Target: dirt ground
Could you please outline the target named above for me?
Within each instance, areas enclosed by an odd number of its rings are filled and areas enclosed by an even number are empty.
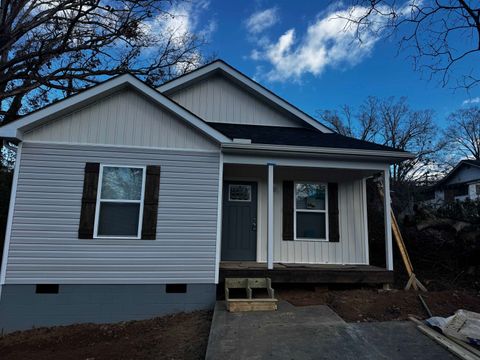
[[[87,359],[91,360],[110,359],[203,359],[207,345],[212,313],[207,311],[176,315],[142,321],[135,321],[104,325],[88,324],[36,329],[9,334],[0,338],[0,356],[1,360],[18,359],[47,359],[52,360]],[[404,320],[411,314],[424,318],[428,317],[418,298],[418,293],[411,291],[395,290],[385,291],[371,288],[355,289],[331,289],[319,287],[291,286],[287,287],[275,286],[277,296],[297,306],[324,304],[329,306],[346,321],[353,322]],[[448,316],[458,309],[464,309],[480,312],[480,295],[462,290],[446,290],[421,293],[434,315]]]
[[[427,318],[428,316],[418,297],[418,293],[412,291],[394,290],[386,291],[374,289],[329,290],[324,288],[289,287],[291,288],[277,288],[276,292],[279,297],[297,306],[325,304],[329,306],[347,322],[406,320],[410,314],[423,318]],[[464,309],[480,313],[480,295],[470,292],[454,290],[432,291],[426,293],[421,293],[431,311],[434,316],[449,316],[459,309]]]
[[[135,321],[104,325],[92,324],[87,324],[37,329],[13,333],[0,337],[0,356],[1,360],[18,359],[46,359],[53,360],[86,359],[90,360],[111,359],[184,359],[189,360],[203,359],[205,355],[211,321],[212,313],[208,311],[200,311],[187,314],[181,314],[142,321]]]

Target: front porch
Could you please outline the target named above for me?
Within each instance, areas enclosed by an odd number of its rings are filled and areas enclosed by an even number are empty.
[[[329,284],[330,283],[353,284],[363,284],[380,285],[393,283],[393,272],[384,268],[368,265],[346,265],[324,264],[298,264],[274,263],[273,269],[269,269],[266,263],[262,263],[251,261],[222,261],[220,264],[220,282],[222,283],[225,278],[236,277],[248,278],[265,277],[271,278],[272,282],[277,283]]]

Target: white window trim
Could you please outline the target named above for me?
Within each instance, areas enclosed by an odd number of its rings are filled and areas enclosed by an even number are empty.
[[[328,223],[329,225],[328,212],[328,183],[309,181],[295,181],[294,184],[293,198],[294,206],[294,241],[308,241],[329,242],[329,228]],[[297,188],[297,184],[306,184],[323,185],[325,188],[325,210],[319,210],[297,209],[296,202]],[[297,212],[310,213],[325,213],[325,239],[321,238],[307,238],[297,237]]]
[[[228,187],[228,201],[231,202],[251,202],[252,200],[252,186],[249,184],[245,184],[240,183],[236,184],[229,184]],[[249,193],[249,199],[247,200],[232,199],[231,197],[231,193],[230,191],[232,186],[239,186],[237,185],[248,186],[250,190]]]
[[[146,166],[115,165],[109,164],[100,164],[99,177],[97,187],[97,193],[95,213],[94,232],[93,238],[98,239],[123,239],[125,240],[134,239],[138,240],[141,239],[143,221],[144,201],[145,192],[146,174]],[[100,205],[101,201],[113,203],[115,202],[122,203],[140,203],[139,218],[137,236],[118,236],[98,235],[99,215]],[[106,199],[101,199],[102,184],[104,167],[131,168],[138,169],[142,169],[142,180],[141,199],[139,200]]]

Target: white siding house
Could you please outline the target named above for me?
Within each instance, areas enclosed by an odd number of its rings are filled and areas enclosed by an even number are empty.
[[[101,322],[145,318],[168,313],[212,307],[223,270],[235,265],[266,271],[275,280],[276,268],[288,266],[369,266],[366,179],[381,172],[385,183],[385,204],[389,204],[389,165],[412,157],[409,153],[339,135],[223,62],[216,61],[154,89],[128,74],[118,77],[0,127],[0,136],[19,145],[1,270],[0,329],[7,331],[35,326],[90,321]],[[390,275],[393,268],[389,210],[385,207],[385,233],[386,269],[368,269]]]
[[[480,199],[480,160],[462,160],[442,179],[439,181],[429,189],[434,195],[432,199],[427,200],[428,203],[439,205],[445,202],[473,200]]]

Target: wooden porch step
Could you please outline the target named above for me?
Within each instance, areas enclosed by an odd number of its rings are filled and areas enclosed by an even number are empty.
[[[276,299],[270,299],[267,298],[263,299],[232,299],[226,302],[227,306],[227,310],[231,312],[241,312],[262,311],[273,311],[277,310],[277,306],[278,300]]]
[[[225,297],[227,310],[231,312],[258,311],[272,311],[277,310],[277,304],[278,300],[274,298],[274,291],[271,286],[271,278],[225,278]],[[230,298],[230,289],[245,289],[247,298]],[[269,298],[253,298],[253,289],[266,289]]]

